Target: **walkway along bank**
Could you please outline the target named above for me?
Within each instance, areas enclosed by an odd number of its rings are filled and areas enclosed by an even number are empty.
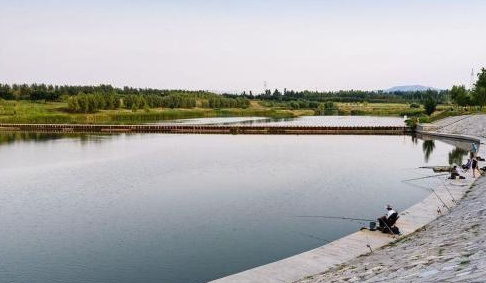
[[[179,134],[249,134],[262,135],[266,134],[277,135],[323,135],[327,134],[352,135],[402,135],[414,132],[411,128],[403,126],[355,126],[351,127],[323,126],[251,126],[229,125],[125,125],[106,125],[84,124],[0,124],[0,131],[23,131],[38,132],[61,133],[118,133],[122,132],[131,133],[156,133]]]

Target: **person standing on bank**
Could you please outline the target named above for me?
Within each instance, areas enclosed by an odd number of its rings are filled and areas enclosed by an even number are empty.
[[[474,156],[472,159],[471,166],[473,173],[473,178],[476,178],[476,171],[477,171],[479,167],[478,165],[478,161],[476,157]]]

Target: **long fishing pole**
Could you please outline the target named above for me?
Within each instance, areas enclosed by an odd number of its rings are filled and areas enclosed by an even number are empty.
[[[334,216],[313,215],[312,215],[304,215],[300,216],[295,216],[293,217],[302,218],[318,218],[335,219],[347,220],[360,221],[375,221],[375,220],[359,218],[346,217]]]
[[[448,192],[454,204],[455,203],[457,202],[455,198],[453,196],[446,184],[446,182],[442,179],[440,179],[447,192]]]
[[[319,218],[334,219],[351,220],[356,221],[360,221],[360,224],[363,225],[363,221],[373,221],[375,220],[346,217],[328,216],[323,216],[311,215],[309,216],[295,216],[293,217],[306,218]],[[316,239],[325,241],[325,242],[329,243],[331,241],[318,237],[314,236],[314,235],[299,233],[301,235]],[[367,240],[367,245],[366,245],[370,250],[371,253],[373,253],[373,251],[368,238],[366,234],[365,235],[365,236]]]
[[[436,192],[435,190],[429,187],[426,187],[418,185],[404,181],[402,182],[408,185],[424,189],[431,191],[439,200],[443,205],[445,207],[446,207],[450,212],[451,210],[447,205],[440,197]]]
[[[409,181],[425,179],[426,178],[438,177],[442,176],[449,175],[449,173],[444,173],[446,174],[433,175],[416,178],[412,179],[404,180],[402,182],[418,187],[425,189],[431,190],[439,199],[450,212],[450,209],[437,194],[432,188],[428,187],[427,188],[416,185],[407,182],[409,182]],[[453,203],[456,203],[456,201],[446,184],[444,180],[440,179],[440,180],[453,201]],[[421,167],[419,168],[423,168],[425,167]]]
[[[450,166],[442,165],[438,165],[436,166],[422,166],[418,168],[421,169],[431,169],[439,167],[452,167]]]
[[[422,177],[409,179],[403,180],[402,181],[402,182],[406,182],[418,180],[429,178],[432,178],[442,176],[449,175],[449,173],[445,173],[443,174],[435,175],[431,175]]]

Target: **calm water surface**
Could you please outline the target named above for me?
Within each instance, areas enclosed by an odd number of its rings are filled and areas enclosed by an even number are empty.
[[[259,117],[225,117],[207,118],[185,119],[165,121],[157,124],[173,124],[210,125],[259,125],[282,126],[404,126],[404,119],[399,117],[385,117],[363,116],[301,116],[303,117],[291,118],[283,118],[279,119]]]
[[[324,215],[373,218],[382,214],[384,205],[391,202],[401,211],[423,198],[430,192],[407,185],[399,180],[432,174],[417,167],[427,164],[443,165],[464,155],[452,146],[438,141],[424,143],[409,136],[241,136],[219,135],[145,135],[79,136],[8,134],[0,132],[0,282],[142,282],[193,283],[204,282],[296,254],[316,247],[355,231],[365,224],[350,221],[294,217],[302,215]],[[434,179],[424,179],[422,185],[433,185]]]

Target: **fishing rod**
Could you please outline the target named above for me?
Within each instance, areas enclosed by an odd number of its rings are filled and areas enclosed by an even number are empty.
[[[435,190],[429,187],[426,187],[418,185],[404,181],[402,182],[408,185],[424,189],[431,191],[439,200],[443,205],[445,207],[450,211],[451,211],[451,209],[440,197]]]
[[[449,165],[450,166],[444,165],[440,165],[436,166],[422,166],[418,168],[421,169],[431,169],[439,167],[452,167]]]
[[[425,179],[427,178],[438,177],[442,176],[449,175],[449,173],[444,173],[446,174],[432,175],[427,176],[411,179],[401,181],[410,185],[414,185],[407,182],[417,180]],[[442,183],[444,187],[450,196],[454,204],[455,203],[457,202],[450,191],[446,184],[444,180],[440,179],[439,179]],[[428,187],[422,187],[418,185],[415,185],[417,187],[430,190],[435,194],[444,205],[446,207],[450,210],[440,198],[432,188]],[[427,168],[425,167],[419,167],[422,168]]]
[[[295,216],[293,217],[304,218],[318,218],[335,219],[346,220],[359,221],[361,225],[362,223],[363,225],[363,221],[374,221],[376,220],[366,219],[357,218],[347,217],[331,216],[313,215],[309,215],[307,216]],[[328,242],[330,241],[312,235],[302,234],[302,233],[300,234],[308,237],[326,241]],[[365,234],[367,241],[367,245],[366,245],[370,250],[371,254],[373,252],[368,238],[366,234]]]
[[[335,219],[347,220],[360,221],[375,221],[375,220],[359,218],[346,217],[334,216],[313,215],[308,215],[304,216],[295,216],[293,217],[302,218],[318,218]]]
[[[457,203],[456,199],[454,197],[450,191],[444,180],[440,179],[444,187],[449,194],[453,202],[453,203]]]
[[[402,182],[406,182],[418,180],[429,178],[431,178],[443,176],[449,175],[449,173],[445,173],[443,174],[435,175],[431,175],[422,177],[409,179],[403,180],[402,181]]]

